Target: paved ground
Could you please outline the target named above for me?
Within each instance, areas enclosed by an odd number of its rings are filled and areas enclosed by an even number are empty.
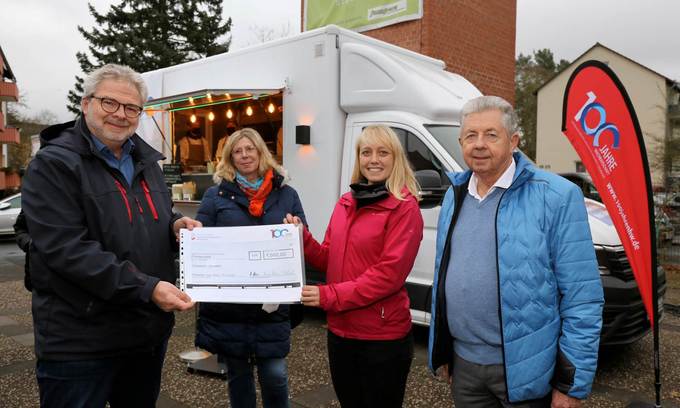
[[[11,242],[0,242],[0,407],[33,407],[38,405],[37,388],[34,376],[33,336],[30,309],[30,295],[23,288],[21,280],[23,275],[23,255]],[[623,407],[634,401],[651,401],[653,395],[652,344],[650,335],[630,347],[603,350],[592,396],[584,406],[590,407]],[[339,407],[331,386],[326,357],[324,318],[322,314],[313,311],[306,315],[305,321],[294,331],[289,365],[292,407]],[[220,378],[199,374],[190,374],[177,356],[182,351],[190,349],[193,344],[193,312],[186,312],[177,316],[177,326],[171,339],[164,369],[161,395],[158,406],[167,408],[200,407],[227,407],[226,385]],[[426,368],[427,332],[421,328],[415,328],[416,352],[407,387],[405,407],[452,407],[448,385],[431,377]],[[661,352],[664,407],[680,408],[680,308],[676,307],[674,313],[667,313],[661,330]],[[680,303],[680,273],[676,273],[670,298]]]

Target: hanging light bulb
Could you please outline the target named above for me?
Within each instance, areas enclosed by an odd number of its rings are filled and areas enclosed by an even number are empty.
[[[195,114],[192,114],[190,118],[190,122],[193,123],[195,123],[197,119]]]
[[[273,114],[275,111],[275,105],[271,102],[270,102],[267,108],[267,111],[271,114]]]
[[[228,119],[232,119],[233,117],[233,111],[230,109],[229,108],[226,112],[226,116]]]
[[[209,91],[206,95],[206,97],[208,100],[212,100],[212,96],[210,92]]]
[[[253,110],[251,106],[247,106],[246,111],[246,115],[248,116],[252,116],[253,112]]]
[[[188,99],[190,104],[194,104],[193,96],[192,98],[191,95]]]
[[[231,99],[231,95],[229,93],[225,93],[225,97],[228,99]]]
[[[211,112],[213,111],[209,112],[208,118],[211,122],[212,121],[215,119],[215,116],[213,112]]]

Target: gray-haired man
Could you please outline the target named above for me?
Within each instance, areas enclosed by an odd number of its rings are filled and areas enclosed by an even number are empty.
[[[33,297],[32,303],[37,361],[36,371],[42,407],[105,407],[107,400],[112,407],[154,406],[160,389],[160,375],[168,339],[174,323],[172,311],[189,309],[194,305],[188,296],[176,288],[173,257],[178,229],[200,226],[198,222],[172,212],[172,203],[157,161],[164,158],[135,134],[147,91],[141,76],[127,67],[110,64],[93,71],[85,80],[81,116],[75,121],[49,127],[41,133],[41,149],[29,166],[22,188],[22,203],[31,236],[30,262]]]
[[[603,299],[603,294],[582,194],[575,185],[556,175],[538,169],[519,152],[513,153],[519,142],[516,117],[510,103],[498,97],[484,96],[469,101],[462,109],[460,142],[469,171],[449,175],[452,185],[444,199],[438,225],[430,341],[430,366],[433,371],[443,366],[446,373],[453,376],[453,396],[455,405],[484,407],[576,407],[589,394],[596,368]]]

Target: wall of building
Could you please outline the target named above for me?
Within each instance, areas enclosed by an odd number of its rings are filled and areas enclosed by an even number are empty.
[[[667,91],[665,78],[604,47],[595,47],[577,60],[567,69],[538,91],[537,104],[537,134],[536,161],[539,166],[555,172],[572,172],[576,170],[576,164],[580,159],[566,137],[561,131],[563,97],[566,84],[574,69],[584,61],[593,59],[607,63],[621,80],[631,99],[640,124],[648,154],[653,185],[663,184],[663,172],[661,166],[655,165],[662,150],[662,144],[666,131],[666,121]]]
[[[460,74],[480,89],[481,93],[500,96],[514,104],[514,97],[516,15],[516,0],[423,0],[423,18],[389,26],[361,33],[444,61],[448,71]]]

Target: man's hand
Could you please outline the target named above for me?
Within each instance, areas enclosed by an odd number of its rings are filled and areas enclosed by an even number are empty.
[[[581,399],[574,398],[562,393],[556,389],[553,389],[552,393],[552,397],[551,408],[577,408],[581,407]]]
[[[318,286],[313,286],[305,285],[302,289],[302,295],[301,300],[303,305],[307,306],[320,307],[320,294]]]
[[[449,364],[445,364],[441,366],[436,370],[436,375],[437,377],[447,381],[448,384],[452,384],[452,377],[449,371]]]
[[[161,280],[155,287],[152,293],[151,300],[161,309],[166,312],[179,311],[184,311],[192,308],[195,304],[187,294],[181,291],[174,285]]]
[[[182,217],[174,222],[173,226],[173,230],[177,240],[179,241],[179,232],[181,228],[186,228],[189,230],[193,230],[194,228],[198,228],[202,227],[202,223],[198,221],[188,217]]]

